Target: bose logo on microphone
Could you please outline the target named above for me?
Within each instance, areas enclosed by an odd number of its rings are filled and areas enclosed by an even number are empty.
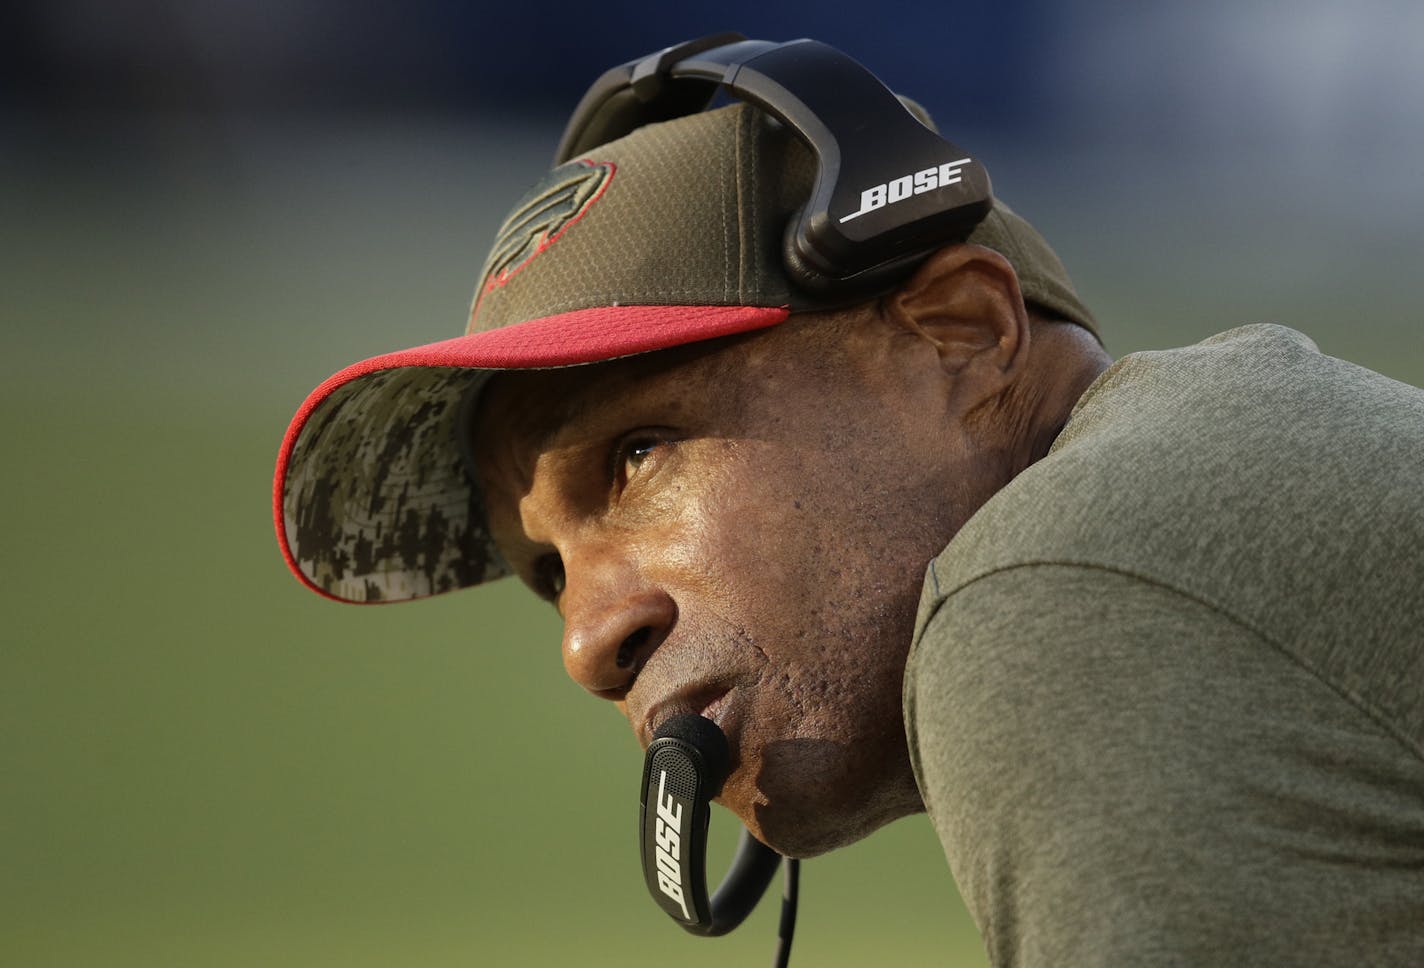
[[[685,920],[691,921],[682,887],[681,853],[683,805],[670,794],[664,792],[667,773],[664,769],[659,778],[655,832],[657,880],[660,891],[679,906]]]
[[[862,191],[860,209],[839,219],[839,223],[844,223],[875,210],[903,200],[908,197],[962,182],[962,168],[971,162],[969,157],[902,176],[889,182]]]

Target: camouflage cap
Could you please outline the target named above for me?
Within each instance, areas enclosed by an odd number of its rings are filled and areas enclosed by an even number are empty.
[[[487,533],[482,501],[460,442],[485,379],[496,370],[589,364],[772,326],[797,313],[836,305],[799,289],[788,279],[780,258],[783,227],[810,194],[816,168],[809,150],[755,108],[736,105],[638,129],[552,171],[519,202],[503,224],[481,275],[464,336],[359,362],[328,379],[307,398],[290,425],[280,451],[274,485],[274,510],[279,541],[292,571],[309,587],[333,599],[356,602],[407,600],[478,584],[508,572]],[[998,202],[969,239],[1000,251],[1014,264],[1026,301],[1092,329],[1093,323],[1056,256],[1033,228]]]

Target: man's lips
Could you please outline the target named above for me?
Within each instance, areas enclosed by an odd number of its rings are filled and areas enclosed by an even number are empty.
[[[653,705],[645,717],[638,731],[644,749],[650,744],[657,729],[674,716],[689,714],[701,715],[721,725],[720,717],[725,711],[730,687],[721,685],[708,685],[680,690]]]
[[[727,705],[727,701],[730,690],[722,690],[724,691],[703,709],[699,714],[722,726],[722,717]]]

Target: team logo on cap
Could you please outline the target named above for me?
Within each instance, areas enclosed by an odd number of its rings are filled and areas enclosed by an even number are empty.
[[[481,295],[503,286],[551,246],[581,218],[604,193],[616,170],[612,162],[579,161],[555,168],[523,198],[503,224],[484,269]]]

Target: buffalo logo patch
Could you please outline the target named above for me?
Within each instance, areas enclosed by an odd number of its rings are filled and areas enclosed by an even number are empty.
[[[552,245],[581,218],[604,193],[616,170],[611,162],[577,161],[554,169],[524,197],[502,226],[485,267],[481,294],[502,287]]]

